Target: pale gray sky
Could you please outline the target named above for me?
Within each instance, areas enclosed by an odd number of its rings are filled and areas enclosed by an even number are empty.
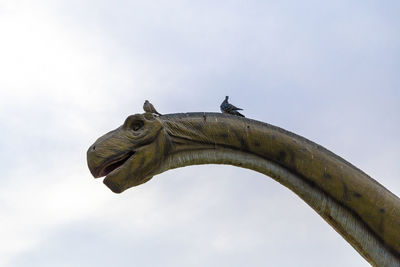
[[[93,179],[86,165],[86,150],[100,135],[119,126],[128,115],[141,112],[144,99],[150,99],[161,113],[201,111],[217,111],[225,95],[229,95],[232,103],[243,108],[246,116],[290,130],[326,147],[363,170],[399,196],[400,127],[400,5],[398,1],[194,1],[174,0],[164,1],[0,0],[0,160],[3,172],[0,193],[0,265],[10,267],[41,266],[219,266],[368,266],[367,262],[310,208],[291,192],[266,176],[231,166],[196,166],[169,171],[153,178],[150,182],[117,195],[103,185],[101,179]]]

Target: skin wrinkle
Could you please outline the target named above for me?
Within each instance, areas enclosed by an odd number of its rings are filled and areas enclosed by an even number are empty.
[[[152,165],[135,167],[131,174],[135,182],[123,185],[116,174],[113,178],[121,187],[119,192],[149,180],[155,175],[172,168],[198,164],[206,164],[210,163],[235,165],[261,172],[276,179],[300,196],[330,224],[365,258],[373,265],[382,266],[399,266],[400,236],[399,229],[400,199],[353,165],[319,145],[299,136],[272,125],[244,118],[216,113],[206,113],[182,113],[165,115],[158,117],[136,114],[129,117],[140,119],[146,116],[154,122],[147,120],[144,127],[148,129],[147,136],[139,135],[136,145],[146,143],[150,145],[143,147],[142,157],[155,157],[159,160],[144,161],[143,165]],[[307,190],[287,182],[287,172],[301,180],[301,183],[307,184]],[[88,165],[93,168],[99,162],[93,159],[96,152],[88,149]],[[115,142],[108,142],[106,137],[101,137],[95,142],[96,147],[104,147],[103,142],[113,146]],[[321,209],[320,202],[327,197],[324,209]],[[154,135],[153,131],[158,130],[160,126],[154,128],[153,125],[160,125],[162,130]],[[122,134],[109,134],[109,138],[115,138]],[[309,197],[315,194],[321,194],[313,200]],[[109,188],[115,189],[114,185],[107,181]],[[122,140],[115,143],[122,142],[122,147],[127,144]],[[385,255],[384,259],[378,259],[380,255]],[[151,146],[155,139],[157,146]],[[265,165],[273,169],[265,170]],[[381,212],[382,208],[391,212]],[[160,156],[159,149],[164,150]],[[116,131],[125,130],[120,127]]]

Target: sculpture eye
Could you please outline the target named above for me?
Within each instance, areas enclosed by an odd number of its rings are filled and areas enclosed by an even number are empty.
[[[128,116],[124,122],[123,127],[128,130],[138,131],[139,130],[144,127],[145,122],[142,116],[138,114],[134,115],[132,115]]]
[[[141,120],[136,120],[131,123],[130,127],[132,130],[137,131],[141,129],[144,125],[144,122]]]

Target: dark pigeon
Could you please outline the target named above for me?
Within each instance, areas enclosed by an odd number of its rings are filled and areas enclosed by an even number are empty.
[[[229,96],[226,96],[225,100],[224,100],[220,106],[220,109],[222,113],[224,113],[238,116],[245,117],[244,115],[238,112],[238,110],[244,110],[233,105],[228,102]]]

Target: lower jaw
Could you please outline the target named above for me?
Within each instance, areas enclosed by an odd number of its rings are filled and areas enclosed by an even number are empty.
[[[103,181],[103,182],[112,192],[117,193],[122,193],[124,191],[123,187],[119,184],[115,182],[110,179],[109,180],[107,176]]]

